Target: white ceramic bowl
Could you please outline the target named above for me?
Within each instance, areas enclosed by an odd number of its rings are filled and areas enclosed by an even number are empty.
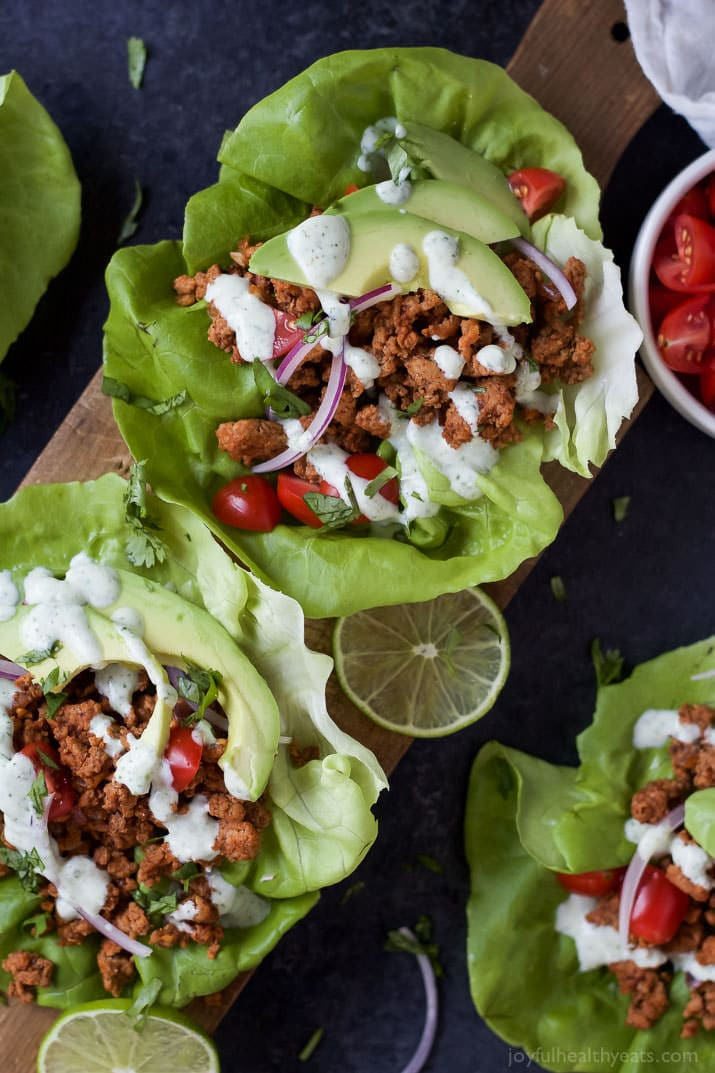
[[[682,416],[705,433],[715,438],[715,415],[684,386],[676,375],[666,365],[658,349],[650,315],[648,294],[651,265],[655,246],[667,218],[679,200],[704,177],[715,171],[715,150],[710,150],[698,158],[675,177],[659,196],[648,213],[640,229],[633,251],[629,279],[630,306],[643,331],[644,338],[640,353],[649,373],[656,386]]]

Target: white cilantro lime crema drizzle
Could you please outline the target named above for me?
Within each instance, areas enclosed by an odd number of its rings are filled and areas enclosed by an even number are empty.
[[[254,359],[268,360],[272,357],[276,322],[272,308],[263,302],[258,296],[251,292],[248,278],[236,274],[222,273],[206,289],[206,301],[212,303],[236,335],[236,344],[240,353],[249,361]]]
[[[670,961],[676,969],[689,973],[698,982],[715,981],[715,965],[701,965],[692,953],[668,953],[657,947],[632,947],[622,943],[617,928],[605,925],[595,925],[585,917],[596,908],[597,899],[572,893],[557,909],[555,930],[574,939],[581,972],[622,960],[632,960],[640,967],[656,967]],[[674,834],[667,822],[646,824],[629,817],[624,824],[625,837],[636,845],[636,853],[646,860],[658,859],[669,855],[689,881],[706,890],[713,890],[715,880],[710,873],[715,861],[704,849],[681,834]],[[686,744],[700,740],[701,730],[696,724],[680,722],[678,710],[647,709],[634,724],[633,745],[638,749],[663,747],[671,737]],[[708,727],[702,736],[710,744],[715,744],[715,733]]]

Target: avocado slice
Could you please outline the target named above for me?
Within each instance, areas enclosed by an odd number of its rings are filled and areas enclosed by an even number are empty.
[[[397,139],[409,158],[425,168],[437,179],[445,180],[474,190],[492,202],[517,225],[522,235],[528,235],[530,229],[528,220],[518,199],[513,193],[506,178],[499,168],[484,157],[447,134],[415,122],[404,122],[405,135]]]
[[[122,588],[116,603],[99,611],[89,606],[82,607],[88,623],[100,646],[102,664],[117,662],[144,667],[157,687],[157,704],[141,738],[159,759],[165,753],[173,710],[164,697],[164,688],[169,685],[164,665],[185,666],[186,659],[199,666],[219,670],[224,678],[218,693],[229,722],[227,746],[220,760],[228,791],[236,796],[256,801],[268,782],[278,745],[279,715],[275,700],[266,683],[222,626],[206,611],[185,601],[182,597],[149,580],[118,569]],[[58,666],[60,672],[55,692],[88,666],[75,654],[67,643],[53,656],[36,663],[28,669],[39,682]],[[21,639],[21,625],[34,608],[21,604],[12,618],[0,624],[0,653],[21,664],[28,647]],[[145,624],[141,640],[111,621],[111,615],[119,608],[131,607],[139,611]]]
[[[443,296],[453,314],[466,317],[479,316],[508,326],[531,321],[530,301],[512,274],[493,250],[475,238],[446,227],[438,227],[432,222],[407,212],[390,214],[381,211],[349,213],[346,209],[342,216],[350,229],[350,253],[344,269],[328,283],[331,291],[350,296],[362,295],[391,281],[390,258],[395,246],[409,245],[418,260],[418,270],[414,278],[404,285],[405,291],[431,287],[428,261],[423,249],[423,242],[428,235],[441,234],[457,240],[459,252],[455,267],[462,272],[478,295],[488,303],[491,313],[486,315],[483,307],[463,296],[459,299]],[[288,281],[303,286],[311,286],[290,252],[285,233],[266,242],[254,253],[249,266],[251,272]]]
[[[412,181],[409,197],[398,206],[385,202],[379,195],[377,185],[368,186],[342,198],[327,209],[326,214],[344,214],[353,215],[359,212],[382,212],[394,214],[401,209],[445,227],[470,235],[487,245],[519,236],[520,230],[515,221],[488,199],[474,189],[452,182],[437,179]]]

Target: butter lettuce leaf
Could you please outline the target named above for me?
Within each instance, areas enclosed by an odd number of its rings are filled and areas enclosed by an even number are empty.
[[[581,872],[628,863],[635,847],[622,836],[632,794],[648,780],[672,774],[666,748],[637,750],[632,745],[633,725],[647,708],[675,708],[684,703],[713,703],[713,679],[693,680],[693,676],[715,668],[715,637],[663,655],[636,668],[626,681],[599,689],[593,724],[578,738],[580,767],[558,767],[490,741],[474,761],[468,789],[465,823],[465,846],[471,874],[471,891],[467,909],[468,932],[467,949],[471,994],[479,1014],[507,1043],[522,1047],[539,1066],[562,1073],[605,1073],[609,1070],[631,1073],[641,1066],[633,1055],[650,1053],[649,1068],[658,1071],[691,1069],[696,1061],[709,1068],[715,1059],[715,1043],[707,1033],[681,1041],[682,1011],[689,994],[683,974],[677,974],[670,991],[672,1007],[650,1031],[637,1031],[624,1024],[629,1002],[605,968],[580,973],[574,943],[554,930],[556,907],[566,896],[553,871]]]
[[[3,297],[0,307],[0,362],[12,343],[29,322],[38,301],[50,281],[67,263],[77,243],[80,223],[80,187],[69,151],[58,128],[15,70],[0,77],[0,217],[0,287]]]
[[[8,569],[17,580],[38,564],[63,573],[72,556],[83,550],[95,560],[172,588],[186,602],[186,619],[190,622],[192,605],[207,611],[223,626],[268,685],[281,713],[281,742],[264,798],[272,817],[259,856],[236,876],[236,868],[226,870],[229,882],[242,882],[268,900],[269,912],[265,920],[251,927],[227,929],[225,943],[217,959],[209,960],[204,947],[192,944],[184,950],[157,950],[138,967],[145,981],[159,976],[164,984],[160,1001],[182,1006],[196,996],[222,989],[238,972],[255,966],[288,928],[312,907],[322,886],[342,880],[358,865],[376,837],[377,827],[371,809],[387,780],[373,753],[335,726],[326,708],[325,685],[333,664],[329,657],[312,651],[303,643],[304,615],[296,601],[269,588],[233,562],[194,513],[150,497],[146,506],[160,533],[167,555],[153,566],[129,567],[125,546],[133,528],[125,517],[126,481],[112,474],[93,482],[27,487],[0,507],[0,570]],[[50,988],[40,991],[39,1002],[62,1006],[106,996],[96,971],[92,941],[79,948],[63,948],[49,937],[37,940],[59,968]],[[37,912],[39,897],[23,892],[14,876],[0,880],[0,954],[27,944],[21,923]],[[293,767],[288,751],[292,742],[318,754],[301,767]],[[147,586],[145,616],[151,614],[151,588]]]

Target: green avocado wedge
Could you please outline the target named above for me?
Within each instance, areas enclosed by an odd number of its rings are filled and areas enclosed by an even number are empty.
[[[439,225],[472,236],[486,245],[516,237],[520,234],[520,229],[508,215],[495,206],[493,202],[471,189],[455,182],[449,182],[436,179],[425,179],[411,182],[409,186],[409,196],[395,205],[380,197],[379,185],[373,185],[354,192],[337,201],[326,210],[327,215],[341,214],[352,216],[360,212],[381,212],[393,214],[402,210],[431,221]]]
[[[0,575],[11,579],[22,599],[24,577],[39,565],[60,579],[79,552],[116,571],[122,588],[114,603],[86,611],[93,628],[101,636],[103,657],[141,663],[111,617],[121,606],[140,610],[143,622],[142,642],[156,661],[182,667],[187,660],[223,672],[219,698],[229,720],[229,738],[243,754],[256,750],[258,767],[239,755],[236,770],[247,781],[264,782],[263,799],[271,817],[254,860],[221,866],[224,880],[265,901],[266,918],[243,927],[227,925],[218,957],[209,960],[204,945],[157,949],[137,967],[143,981],[160,981],[159,1003],[182,1008],[194,998],[221,990],[240,972],[255,967],[294,924],[317,902],[321,888],[344,879],[364,859],[378,832],[372,809],[387,780],[372,752],[338,728],[328,714],[324,692],[333,661],[304,646],[304,618],[298,603],[263,584],[233,562],[194,513],[147,495],[147,507],[163,549],[163,558],[150,566],[131,566],[126,555],[137,530],[125,517],[127,483],[113,473],[93,482],[26,487],[0,507]],[[38,988],[38,1004],[62,1008],[106,997],[97,967],[98,937],[90,936],[79,946],[62,946],[54,933],[33,937],[29,921],[38,911],[39,897],[23,888],[15,874],[0,878],[0,963],[12,950],[25,949],[50,959],[55,964],[50,985]],[[28,648],[18,636],[18,624],[32,609],[19,603],[17,613],[0,624],[0,654],[21,660]],[[56,691],[78,665],[68,643],[51,659],[34,661],[28,669],[38,682],[58,667],[65,669],[52,688]],[[299,769],[291,762],[288,745],[294,739],[316,755]],[[5,990],[11,977],[0,967],[0,988]],[[266,781],[262,766],[270,753],[273,762]],[[276,740],[279,711],[281,740]]]
[[[333,292],[356,297],[395,280],[391,270],[391,256],[395,247],[407,245],[416,257],[419,266],[416,274],[403,284],[406,290],[431,287],[442,295],[449,309],[458,316],[473,317],[488,314],[490,319],[510,326],[531,321],[530,301],[514,276],[495,252],[476,238],[435,224],[409,212],[350,212],[347,205],[340,216],[349,229],[349,253],[344,268],[326,284]],[[303,286],[311,284],[290,251],[290,232],[272,239],[260,246],[251,258],[250,270],[258,275],[280,278]],[[432,263],[424,249],[434,235],[445,235],[455,241],[458,254],[453,266],[464,278],[446,288],[441,275],[435,272],[434,263],[445,258],[436,255]]]
[[[38,100],[32,95],[19,73],[14,71],[0,77],[0,284],[0,362],[16,338],[30,321],[36,305],[51,280],[67,263],[76,245],[79,233],[81,190],[69,151],[58,128]]]
[[[635,848],[623,835],[632,795],[652,779],[673,777],[667,746],[638,750],[632,744],[633,726],[643,711],[715,702],[713,677],[701,677],[715,669],[715,637],[665,654],[637,667],[626,681],[599,688],[593,722],[577,739],[580,767],[558,767],[492,741],[484,745],[473,764],[466,803],[465,846],[471,874],[471,892],[467,908],[467,954],[471,991],[475,1006],[490,1028],[511,1045],[523,1048],[531,1061],[556,1073],[629,1073],[647,1068],[657,1073],[715,1067],[715,1038],[704,1030],[692,1039],[681,1039],[682,1013],[690,994],[683,972],[676,972],[670,990],[671,1006],[650,1030],[637,1030],[625,1024],[630,997],[620,993],[613,977],[604,967],[581,973],[573,940],[555,931],[556,908],[568,896],[554,876],[555,871],[577,873],[628,864]],[[695,822],[712,829],[713,802],[696,793],[689,800],[700,799]]]
[[[449,134],[413,121],[403,123],[405,134],[395,138],[408,156],[438,180],[445,180],[464,187],[484,197],[516,224],[519,233],[525,235],[529,234],[529,223],[519,201],[513,193],[503,172],[485,157],[457,140]]]

